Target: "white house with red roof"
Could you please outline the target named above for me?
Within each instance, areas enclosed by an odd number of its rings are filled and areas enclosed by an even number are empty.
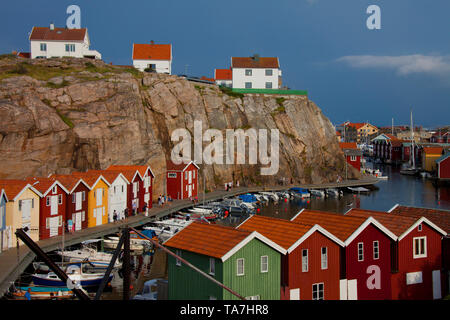
[[[171,74],[172,58],[172,44],[155,44],[152,40],[149,44],[133,44],[133,51],[132,53],[133,65],[137,70],[143,71],[150,70],[154,72],[159,73]]]
[[[231,88],[232,86],[232,72],[231,68],[227,69],[215,69],[214,72],[214,78],[216,85],[223,86]]]
[[[232,79],[232,87],[236,89],[279,89],[281,86],[281,72],[278,57],[259,57],[259,55],[255,55],[251,57],[231,57]]]
[[[29,37],[30,42],[31,58],[71,57],[84,58],[101,59],[101,54],[95,50],[90,50],[90,40],[87,28],[76,29],[60,28],[55,27],[53,23],[48,27],[33,27]]]

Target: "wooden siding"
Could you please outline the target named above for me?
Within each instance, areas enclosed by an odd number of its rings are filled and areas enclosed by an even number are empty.
[[[62,229],[65,222],[66,216],[66,209],[67,193],[58,185],[56,185],[57,191],[54,195],[51,189],[45,197],[40,198],[40,211],[39,215],[40,233],[39,238],[40,240],[50,238],[50,228],[47,228],[47,218],[54,218],[62,216],[62,224],[58,228],[57,232],[54,236],[62,234]],[[51,215],[51,197],[55,196],[59,197],[60,195],[62,199],[62,204],[57,204],[57,215]],[[49,198],[49,204],[47,207],[47,198]]]
[[[399,272],[392,276],[392,299],[433,299],[432,278],[432,270],[441,270],[442,266],[441,235],[423,223],[422,226],[422,231],[418,231],[417,227],[412,231],[398,243],[398,268]],[[422,237],[426,236],[426,249],[427,255],[423,258],[413,258],[413,237]],[[422,272],[422,283],[406,285],[406,274],[412,272]],[[444,277],[441,274],[441,279]]]
[[[281,257],[280,253],[271,248],[259,240],[254,239],[237,252],[224,263],[223,271],[224,285],[228,286],[244,297],[259,295],[262,300],[280,300],[280,285]],[[242,276],[237,276],[237,259],[244,258],[244,266],[245,274]],[[268,255],[268,272],[261,274],[261,256]],[[225,290],[223,296],[225,300],[235,300],[239,299]]]
[[[391,275],[390,238],[375,226],[370,223],[347,247],[346,252],[347,280],[357,279],[357,294],[358,300],[382,300],[391,298],[391,283],[390,285]],[[367,281],[371,274],[368,269],[371,266],[378,266],[380,269],[380,289],[369,289],[367,285]],[[358,245],[361,241],[364,245],[364,261],[358,261]],[[373,253],[373,242],[378,240],[379,246],[379,258],[374,260]]]
[[[300,300],[312,300],[312,285],[316,283],[324,283],[324,300],[339,300],[340,262],[340,246],[323,235],[319,232],[315,232],[292,252],[288,255],[289,265],[288,288],[284,288],[284,299],[290,299],[289,290],[293,289],[300,288]],[[328,264],[327,269],[321,270],[321,247],[327,247]],[[302,249],[308,249],[308,272],[302,272]]]
[[[78,185],[72,193],[67,195],[66,221],[67,220],[72,219],[73,221],[73,215],[77,212],[83,212],[84,210],[85,216],[84,222],[83,220],[81,224],[81,229],[83,229],[87,228],[88,224],[88,202],[89,190],[83,183],[79,183]],[[81,210],[76,211],[76,203],[72,203],[72,195],[78,193],[79,192],[85,192],[85,200],[80,202],[82,206]]]

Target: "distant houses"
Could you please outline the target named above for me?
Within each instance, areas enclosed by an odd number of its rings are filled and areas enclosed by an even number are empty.
[[[339,145],[344,154],[346,158],[347,163],[354,167],[359,172],[361,168],[362,156],[362,151],[358,148],[356,143],[354,142],[339,142]]]
[[[214,72],[214,80],[216,84],[217,85],[232,88],[233,84],[232,77],[232,72],[231,68],[227,69],[215,69]]]
[[[169,160],[166,165],[167,171],[166,170],[167,191],[167,195],[174,199],[181,199],[194,198],[198,196],[198,183],[199,179],[198,174],[199,167],[192,161],[186,164],[187,163],[176,164]]]
[[[33,28],[29,37],[31,54],[31,59],[40,58],[68,57],[83,58],[101,59],[102,57],[98,51],[90,49],[91,42],[89,37],[87,28],[76,29],[58,28],[51,23],[49,27],[33,27]]]
[[[156,44],[152,41],[148,44],[133,44],[132,55],[133,65],[137,70],[143,71],[170,74],[172,73],[172,44]]]
[[[232,88],[251,89],[279,89],[281,86],[281,72],[278,57],[260,57],[257,55],[250,57],[231,57],[232,81]]]

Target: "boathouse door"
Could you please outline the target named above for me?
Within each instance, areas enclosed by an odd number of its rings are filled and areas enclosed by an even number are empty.
[[[94,215],[96,218],[96,225],[102,225],[102,215],[103,207],[98,208],[94,209]]]
[[[31,225],[31,213],[32,203],[32,199],[29,199],[25,200],[21,200],[22,221],[22,228],[29,227],[27,228],[30,229]],[[29,232],[30,230],[28,230],[27,234],[29,234]]]
[[[58,235],[59,220],[59,216],[55,217],[51,217],[47,219],[49,219],[49,227],[50,231],[49,236],[52,237]]]
[[[441,289],[441,283],[440,270],[435,270],[433,271],[432,272],[433,293],[433,299],[440,299],[442,298]]]
[[[290,300],[300,300],[300,289],[298,288],[296,289],[291,289],[290,292]]]
[[[81,224],[82,220],[81,222],[82,217],[81,212],[78,212],[73,215],[74,216],[73,218],[75,226],[75,229],[76,231],[81,230]]]

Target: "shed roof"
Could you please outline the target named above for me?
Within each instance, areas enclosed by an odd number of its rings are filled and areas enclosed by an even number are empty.
[[[448,233],[450,233],[450,211],[447,210],[428,208],[412,207],[408,206],[396,205],[389,212],[389,213],[408,217],[412,217],[416,218],[425,217],[432,222]]]
[[[42,195],[39,191],[26,181],[25,180],[13,179],[1,179],[0,182],[0,189],[3,189],[9,201],[15,201],[18,196],[27,188],[29,188],[39,196],[43,196]]]
[[[253,57],[232,57],[232,68],[279,68],[279,64],[278,59],[277,57],[258,57],[260,58],[256,59]]]
[[[59,28],[55,27],[53,31],[48,27],[33,27],[30,37],[30,40],[34,40],[57,41],[84,41],[87,32],[87,28],[75,29]]]
[[[133,44],[133,60],[172,60],[172,48],[171,44]]]
[[[215,69],[215,80],[232,80],[232,70],[230,69]]]

